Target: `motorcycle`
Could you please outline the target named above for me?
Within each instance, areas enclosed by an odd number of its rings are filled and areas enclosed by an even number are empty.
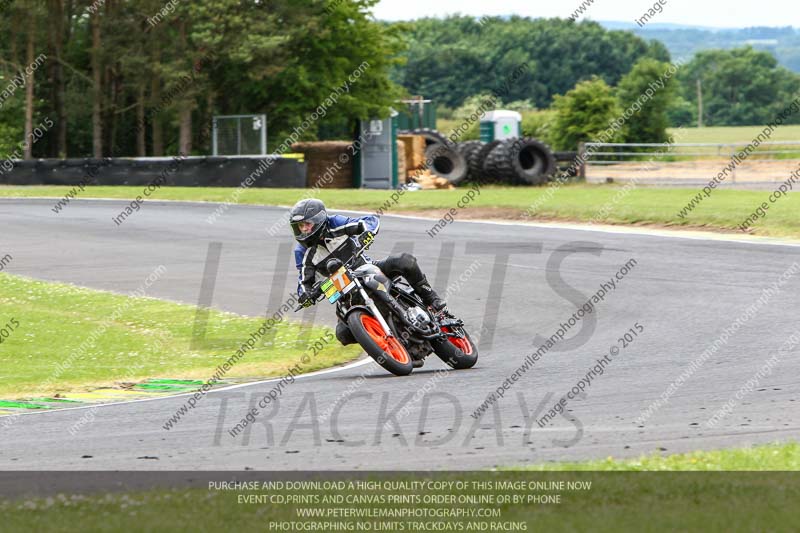
[[[479,351],[464,327],[463,322],[446,311],[435,313],[427,307],[408,281],[402,276],[388,277],[376,266],[361,257],[374,240],[374,234],[365,231],[355,239],[348,238],[317,265],[328,277],[314,285],[315,293],[322,292],[310,305],[325,299],[336,306],[337,317],[347,324],[354,337],[369,356],[390,373],[401,376],[410,374],[414,368],[420,368],[429,354],[434,353],[453,369],[466,369],[475,366]]]

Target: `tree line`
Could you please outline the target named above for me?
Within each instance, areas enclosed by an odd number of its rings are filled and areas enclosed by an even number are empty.
[[[201,133],[215,114],[267,113],[270,151],[275,149],[362,63],[370,66],[309,128],[302,128],[301,140],[352,138],[355,120],[387,115],[399,98],[420,94],[437,102],[444,116],[453,116],[491,92],[513,69],[526,64],[526,71],[504,90],[502,105],[526,112],[526,130],[549,135],[566,148],[592,128],[598,117],[587,111],[597,102],[622,111],[672,60],[664,44],[624,31],[608,31],[595,22],[545,19],[454,16],[395,23],[376,21],[371,13],[378,0],[210,0],[202,2],[171,0],[16,0],[0,5],[0,157],[16,152],[30,138],[24,157],[83,157],[189,155],[210,152],[210,139]],[[666,127],[698,123],[698,98],[703,95],[703,125],[757,124],[765,122],[800,90],[800,76],[780,67],[771,53],[746,48],[699,52],[657,95],[645,102],[641,112],[653,126],[629,124],[621,136],[660,143]],[[570,109],[587,121],[580,136],[554,118]],[[32,136],[33,129],[51,123],[42,136]],[[577,96],[589,107],[575,106]]]
[[[16,94],[0,103],[0,150],[5,154],[14,151],[28,128],[48,116],[54,125],[33,147],[35,157],[160,156],[166,154],[209,153],[209,140],[200,138],[200,124],[209,124],[214,114],[266,113],[269,118],[270,148],[277,145],[312,110],[365,61],[370,66],[314,127],[304,132],[304,139],[314,139],[320,134],[349,137],[353,118],[388,114],[390,105],[403,94],[402,88],[390,81],[389,71],[399,60],[399,53],[405,45],[398,28],[375,21],[370,13],[378,0],[343,0],[327,10],[328,4],[315,0],[216,0],[201,2],[148,0],[16,0],[4,9],[0,24],[0,92],[40,54],[47,59]]]

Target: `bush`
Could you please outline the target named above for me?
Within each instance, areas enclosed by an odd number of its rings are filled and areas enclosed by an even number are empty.
[[[502,105],[502,109],[514,111],[518,112],[523,114],[536,111],[536,106],[532,101],[528,99],[529,100],[519,100],[507,103]]]
[[[697,121],[697,116],[696,106],[682,97],[676,97],[673,102],[667,110],[667,117],[669,122],[672,127],[687,127],[695,125]]]
[[[666,129],[670,126],[667,112],[674,98],[676,85],[675,78],[664,75],[671,68],[669,64],[650,59],[643,59],[636,63],[632,70],[622,78],[617,88],[617,92],[622,109],[634,108],[635,112],[628,118],[625,141],[633,143],[660,143],[669,142],[669,136]],[[663,81],[663,88],[653,87],[658,80]]]
[[[601,78],[593,77],[592,79],[578,83],[574,88],[562,96],[556,96],[554,104],[555,115],[550,136],[554,150],[577,150],[579,143],[592,141],[603,142],[621,142],[624,137],[624,127],[618,130],[609,129],[611,122],[621,116],[622,111],[610,87]]]
[[[552,134],[553,132],[553,124],[555,120],[556,114],[555,110],[549,109],[545,110],[539,110],[523,113],[523,117],[521,129],[521,133],[523,137],[532,137],[551,145],[553,144]]]

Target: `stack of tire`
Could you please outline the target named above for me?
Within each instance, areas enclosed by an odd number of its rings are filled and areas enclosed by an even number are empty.
[[[424,136],[426,146],[425,151],[425,160],[431,162],[427,165],[430,172],[446,179],[455,186],[466,178],[469,170],[466,159],[458,149],[458,145],[437,130],[428,128],[419,128],[398,132],[403,134]]]
[[[539,185],[544,183],[557,171],[557,162],[551,149],[545,144],[533,138],[514,138],[501,141],[494,141],[483,146],[482,172],[485,180],[508,182],[515,184]]]
[[[426,161],[430,161],[429,168],[432,173],[445,178],[451,183],[457,184],[466,179],[483,183],[494,182],[505,182],[515,184],[539,185],[544,183],[557,171],[557,164],[552,150],[545,144],[533,138],[516,138],[486,143],[479,141],[468,141],[455,143],[436,130],[427,128],[419,128],[400,132],[405,134],[419,135],[425,138],[426,146]]]

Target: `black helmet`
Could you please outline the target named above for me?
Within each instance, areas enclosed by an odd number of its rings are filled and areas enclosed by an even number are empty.
[[[297,202],[291,210],[290,215],[290,224],[296,240],[302,245],[308,248],[317,245],[328,226],[327,212],[324,203],[320,200],[311,198]],[[313,224],[311,231],[306,233],[302,233],[299,228],[299,222],[309,222]]]

